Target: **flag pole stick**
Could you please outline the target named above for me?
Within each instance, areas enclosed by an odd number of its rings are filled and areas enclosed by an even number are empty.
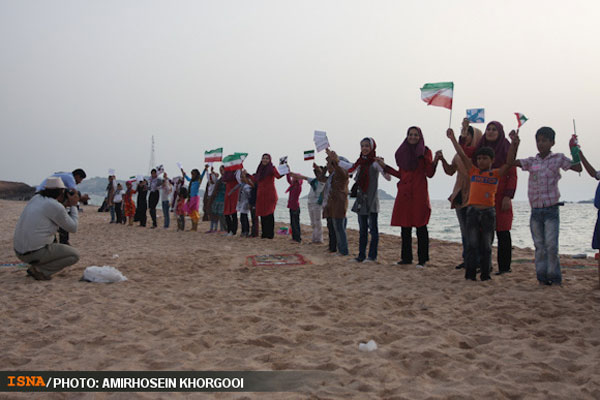
[[[452,108],[450,109],[449,124],[449,129],[451,128],[452,112]]]
[[[574,133],[576,136],[576,128],[575,119],[573,119]]]

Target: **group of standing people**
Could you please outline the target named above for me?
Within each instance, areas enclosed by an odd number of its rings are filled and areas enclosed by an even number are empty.
[[[552,253],[554,258],[558,257],[558,228],[552,249],[540,237],[538,223],[539,209],[550,207],[558,213],[559,197],[557,184],[560,177],[559,168],[581,171],[581,165],[562,155],[554,155],[550,150],[554,142],[554,131],[550,128],[541,128],[536,135],[539,153],[535,158],[517,160],[518,134],[511,131],[514,145],[508,140],[501,123],[494,121],[488,123],[484,132],[471,126],[465,119],[457,142],[451,129],[447,133],[457,152],[449,164],[440,150],[434,154],[426,145],[422,130],[415,125],[408,129],[404,140],[395,153],[396,169],[376,155],[376,143],[372,137],[361,139],[359,156],[353,164],[328,148],[325,167],[313,164],[313,178],[291,172],[285,176],[289,184],[287,191],[292,241],[301,242],[299,198],[304,180],[309,184],[308,207],[312,230],[312,243],[323,243],[322,219],[326,220],[330,252],[345,256],[349,254],[346,232],[348,198],[354,199],[351,210],[357,214],[359,225],[359,241],[356,262],[373,262],[377,260],[379,238],[378,219],[379,210],[378,183],[380,175],[385,179],[398,178],[397,191],[390,224],[401,227],[402,245],[398,265],[413,264],[412,229],[416,229],[417,245],[417,267],[423,268],[429,260],[429,244],[428,227],[431,211],[427,180],[434,176],[440,160],[447,175],[458,173],[455,186],[449,198],[451,208],[456,210],[463,245],[462,262],[455,268],[464,269],[466,279],[474,279],[477,271],[481,271],[481,280],[488,280],[492,271],[491,248],[495,237],[498,241],[497,276],[511,272],[512,250],[511,232],[513,217],[512,202],[517,186],[517,166],[531,173],[528,191],[532,208],[532,232],[537,254]],[[207,165],[202,172],[194,168],[189,178],[182,169],[182,176],[171,181],[165,175],[160,179],[153,169],[149,182],[139,182],[135,191],[129,181],[123,195],[124,215],[145,227],[148,204],[153,226],[157,227],[156,208],[162,190],[165,228],[169,227],[169,209],[177,215],[179,230],[185,230],[185,216],[190,216],[193,231],[197,230],[200,215],[199,187],[208,173],[203,202],[204,219],[211,222],[208,233],[221,232],[230,236],[237,235],[239,212],[242,236],[258,237],[260,224],[260,237],[272,239],[274,235],[274,213],[278,198],[274,181],[282,177],[268,153],[263,155],[255,173],[250,175],[245,169],[226,171],[222,165],[218,173]],[[537,273],[541,284],[561,284],[560,269],[553,260],[553,266],[542,265],[553,272]],[[109,178],[109,198],[114,186],[113,204],[118,207],[122,189]],[[547,198],[540,203],[534,199],[540,191]],[[133,204],[132,194],[138,193],[137,209]],[[351,175],[355,180],[349,191],[349,183]],[[119,211],[114,222],[119,222]]]

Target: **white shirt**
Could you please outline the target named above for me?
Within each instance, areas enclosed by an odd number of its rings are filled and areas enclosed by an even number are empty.
[[[41,249],[54,241],[54,236],[60,227],[69,232],[73,233],[77,231],[78,221],[78,212],[76,207],[70,207],[70,212],[68,213],[63,205],[53,198],[45,197],[37,194],[28,202],[23,211],[16,226],[14,237],[14,247],[15,251],[21,254]]]

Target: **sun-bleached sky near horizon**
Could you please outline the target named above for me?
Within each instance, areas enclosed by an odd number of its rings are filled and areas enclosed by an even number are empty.
[[[441,148],[449,161],[454,153],[445,135],[450,111],[421,102],[419,88],[427,82],[453,81],[455,85],[452,125],[457,132],[466,108],[485,108],[486,121],[499,120],[507,132],[516,127],[514,112],[522,112],[530,119],[522,128],[519,158],[536,155],[534,132],[541,126],[551,126],[558,132],[554,151],[567,153],[575,117],[581,146],[595,168],[600,168],[600,132],[593,120],[598,108],[600,51],[600,2],[594,1],[366,1],[230,1],[133,1],[129,0],[83,1],[0,0],[0,132],[2,136],[0,179],[36,184],[52,172],[83,167],[90,176],[105,176],[112,167],[120,178],[148,172],[152,135],[156,143],[156,164],[164,164],[172,177],[180,160],[186,170],[203,167],[203,151],[224,146],[224,153],[249,152],[245,167],[253,173],[263,152],[271,153],[274,159],[287,154],[292,170],[311,175],[311,162],[302,161],[303,151],[313,148],[313,130],[326,130],[333,150],[353,161],[359,156],[361,138],[369,135],[377,141],[377,153],[395,167],[394,153],[411,125],[419,125],[432,152]],[[596,182],[583,173],[566,172],[560,184],[563,200],[589,199],[594,196]],[[445,175],[440,165],[435,177],[428,181],[431,199],[446,199],[456,179]],[[527,199],[527,173],[519,172],[518,201]],[[380,181],[380,187],[395,196],[395,182]],[[281,196],[287,184],[281,180],[277,185]],[[317,163],[324,163],[324,152],[317,154]]]

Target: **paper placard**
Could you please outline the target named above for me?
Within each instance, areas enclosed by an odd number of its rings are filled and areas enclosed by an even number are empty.
[[[108,171],[108,175],[111,176],[115,175],[115,169],[111,168]]]
[[[178,169],[183,169],[183,166],[181,162],[176,162]]]
[[[469,120],[470,122],[475,123],[484,123],[485,121],[485,113],[483,108],[479,108],[477,109],[467,109],[466,112],[466,116]]]
[[[286,164],[282,164],[278,166],[277,169],[280,175],[283,175],[281,176],[288,174],[290,171],[289,166]]]
[[[322,131],[314,131],[314,141],[317,152],[322,152],[320,151],[324,150],[329,147],[329,144],[326,132]]]

